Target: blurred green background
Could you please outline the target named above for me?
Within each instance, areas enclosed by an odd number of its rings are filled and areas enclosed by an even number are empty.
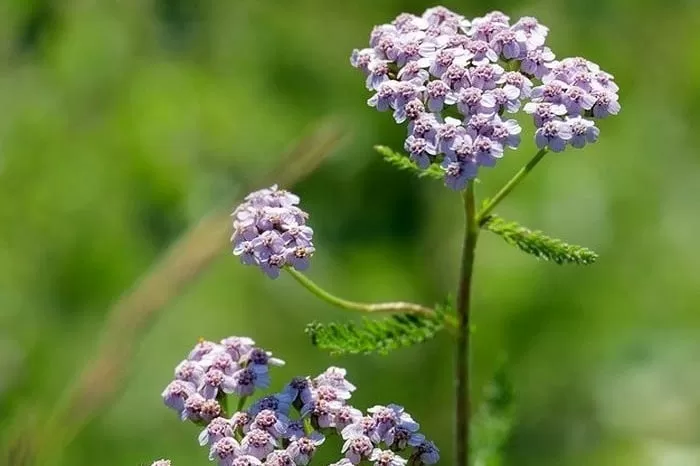
[[[361,300],[407,299],[430,304],[440,300],[455,287],[462,225],[459,198],[435,182],[420,180],[384,165],[370,148],[377,143],[400,147],[404,129],[367,106],[362,76],[347,63],[351,49],[365,45],[371,27],[406,11],[417,13],[434,4],[418,1],[357,1],[3,0],[0,13],[0,445],[16,445],[30,426],[41,426],[94,353],[108,309],[170,244],[214,207],[231,199],[239,183],[253,180],[318,121],[333,115],[349,134],[341,148],[296,189],[316,231],[317,254],[308,275],[340,295]],[[499,8],[514,17],[532,14],[551,27],[549,42],[558,56],[584,55],[617,77],[624,112],[601,123],[601,142],[584,150],[550,156],[498,210],[504,216],[595,249],[602,258],[590,267],[564,267],[538,262],[485,233],[479,245],[475,286],[474,391],[479,392],[505,350],[509,354],[519,399],[519,420],[504,464],[522,466],[673,466],[700,465],[700,214],[700,142],[700,4],[695,0],[580,0],[444,2],[467,17]],[[352,318],[310,297],[287,276],[272,282],[256,270],[239,265],[222,242],[219,260],[160,313],[128,362],[128,383],[68,445],[51,431],[32,441],[58,443],[44,465],[140,465],[169,456],[176,466],[207,464],[206,451],[196,444],[196,427],[181,423],[161,403],[160,394],[175,366],[200,336],[215,340],[231,334],[248,335],[289,362],[273,378],[276,388],[295,374],[318,373],[330,364],[345,366],[357,386],[356,405],[395,402],[406,406],[443,450],[443,464],[451,464],[452,342],[448,336],[383,357],[330,357],[312,348],[302,330],[307,321]],[[528,137],[520,151],[509,153],[497,169],[483,173],[479,194],[493,193],[534,151]]]

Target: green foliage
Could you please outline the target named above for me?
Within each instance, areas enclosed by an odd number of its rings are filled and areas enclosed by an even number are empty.
[[[473,432],[471,446],[473,453],[473,466],[501,466],[503,462],[503,452],[512,432],[515,418],[515,410],[514,395],[511,382],[506,371],[506,365],[502,364],[486,388],[482,405],[472,420],[472,428]]]
[[[321,349],[329,351],[332,355],[355,354],[369,354],[373,353],[386,354],[393,350],[421,343],[433,337],[444,328],[446,318],[450,305],[441,305],[436,307],[435,315],[430,317],[414,314],[396,314],[389,317],[378,319],[364,318],[359,322],[331,323],[325,324],[314,322],[308,325],[305,331],[311,338],[311,343]]]
[[[426,169],[424,170],[420,168],[405,155],[394,151],[390,148],[385,146],[378,145],[373,148],[382,156],[384,160],[400,170],[407,170],[412,172],[419,177],[426,177],[437,180],[444,180],[444,172],[436,165],[431,165]]]
[[[490,215],[482,227],[500,236],[508,243],[527,253],[547,261],[552,261],[558,264],[572,263],[585,265],[594,263],[599,256],[593,251],[582,246],[569,244],[559,239],[550,237],[539,231],[534,231],[522,226],[515,222],[508,222],[495,215]]]

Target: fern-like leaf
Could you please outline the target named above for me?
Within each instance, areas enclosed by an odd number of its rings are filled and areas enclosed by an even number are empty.
[[[426,177],[438,180],[443,180],[445,175],[443,171],[436,165],[431,165],[426,169],[424,170],[420,168],[405,155],[394,151],[390,148],[385,146],[378,145],[373,148],[382,156],[384,160],[400,170],[404,170],[411,171],[419,177]]]
[[[594,263],[599,256],[593,251],[582,246],[569,244],[559,239],[550,237],[539,231],[534,231],[522,226],[515,222],[508,222],[494,214],[486,219],[483,227],[503,238],[507,243],[516,247],[522,251],[547,261],[552,261],[558,264],[572,263],[585,265]]]
[[[334,323],[323,324],[318,322],[314,322],[306,326],[306,333],[310,336],[313,345],[328,351],[333,355],[354,354],[369,354],[373,353],[386,354],[393,350],[421,343],[433,337],[444,328],[446,315],[449,309],[447,305],[441,305],[436,308],[435,316],[423,316],[415,314],[398,314],[379,319],[364,318],[358,322]]]
[[[515,421],[515,406],[512,385],[506,371],[506,365],[503,363],[487,386],[484,395],[484,401],[472,420],[473,433],[472,440],[472,446],[474,459],[473,464],[480,466],[501,466],[503,462],[503,455],[506,444],[510,438]]]

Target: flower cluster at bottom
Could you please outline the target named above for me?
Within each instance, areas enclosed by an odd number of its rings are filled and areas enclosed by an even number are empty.
[[[204,427],[198,438],[200,445],[209,447],[209,458],[221,466],[236,466],[267,465],[274,466],[307,465],[328,436],[337,435],[343,439],[342,459],[330,466],[353,466],[363,462],[377,466],[428,465],[439,462],[439,450],[419,432],[419,424],[400,406],[392,404],[369,408],[366,414],[347,403],[356,387],[346,379],[346,370],[332,366],[315,378],[299,377],[292,379],[280,392],[260,397],[244,409],[246,402],[257,387],[266,386],[269,380],[268,369],[269,365],[280,365],[282,361],[271,357],[271,353],[255,347],[252,339],[231,336],[219,343],[201,342],[193,349],[188,358],[177,366],[174,381],[168,385],[162,395],[167,406],[175,409],[183,420],[189,420]],[[229,393],[238,395],[238,409],[231,413],[226,413]],[[242,380],[242,372],[264,383]],[[212,372],[221,383],[211,384]],[[164,460],[159,460],[151,466],[170,464]],[[216,404],[215,408],[202,408],[203,404]]]

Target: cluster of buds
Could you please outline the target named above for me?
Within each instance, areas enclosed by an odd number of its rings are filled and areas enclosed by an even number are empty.
[[[399,405],[374,406],[364,413],[348,403],[356,387],[346,379],[346,371],[338,367],[330,367],[315,378],[295,377],[277,393],[260,397],[244,409],[245,403],[256,387],[266,387],[269,383],[268,367],[283,364],[268,352],[255,347],[251,338],[231,337],[216,343],[201,340],[175,370],[175,378],[162,393],[165,404],[179,413],[181,419],[191,421],[204,427],[197,440],[209,449],[209,459],[221,466],[242,466],[263,465],[276,466],[307,465],[328,436],[337,435],[343,439],[342,458],[331,466],[349,466],[367,462],[377,466],[426,465],[435,464],[439,459],[438,449],[419,432],[419,424]],[[223,407],[228,406],[228,396],[233,394],[239,397],[238,410],[228,414]],[[170,466],[169,460],[158,460],[151,466]]]
[[[365,74],[367,88],[375,93],[367,103],[380,111],[392,110],[396,123],[408,122],[408,133],[404,146],[411,159],[423,170],[435,162],[444,169],[446,185],[456,190],[463,189],[471,179],[475,178],[480,167],[492,167],[503,156],[505,148],[518,148],[522,129],[516,120],[504,115],[517,113],[521,108],[533,115],[537,127],[536,142],[539,147],[558,152],[567,146],[580,147],[597,139],[599,131],[592,120],[618,113],[620,108],[613,77],[588,60],[573,58],[556,61],[554,53],[545,44],[549,29],[531,17],[524,17],[512,24],[509,17],[498,11],[470,20],[443,7],[427,9],[421,16],[403,13],[390,23],[377,26],[372,31],[368,48],[352,51],[351,64]]]
[[[243,264],[257,266],[271,278],[277,278],[283,266],[290,266],[298,270],[305,270],[309,264],[309,258],[314,254],[313,240],[313,230],[305,224],[309,215],[298,207],[299,197],[275,186],[250,193],[232,214],[234,232],[231,238],[234,254],[238,256]]]

